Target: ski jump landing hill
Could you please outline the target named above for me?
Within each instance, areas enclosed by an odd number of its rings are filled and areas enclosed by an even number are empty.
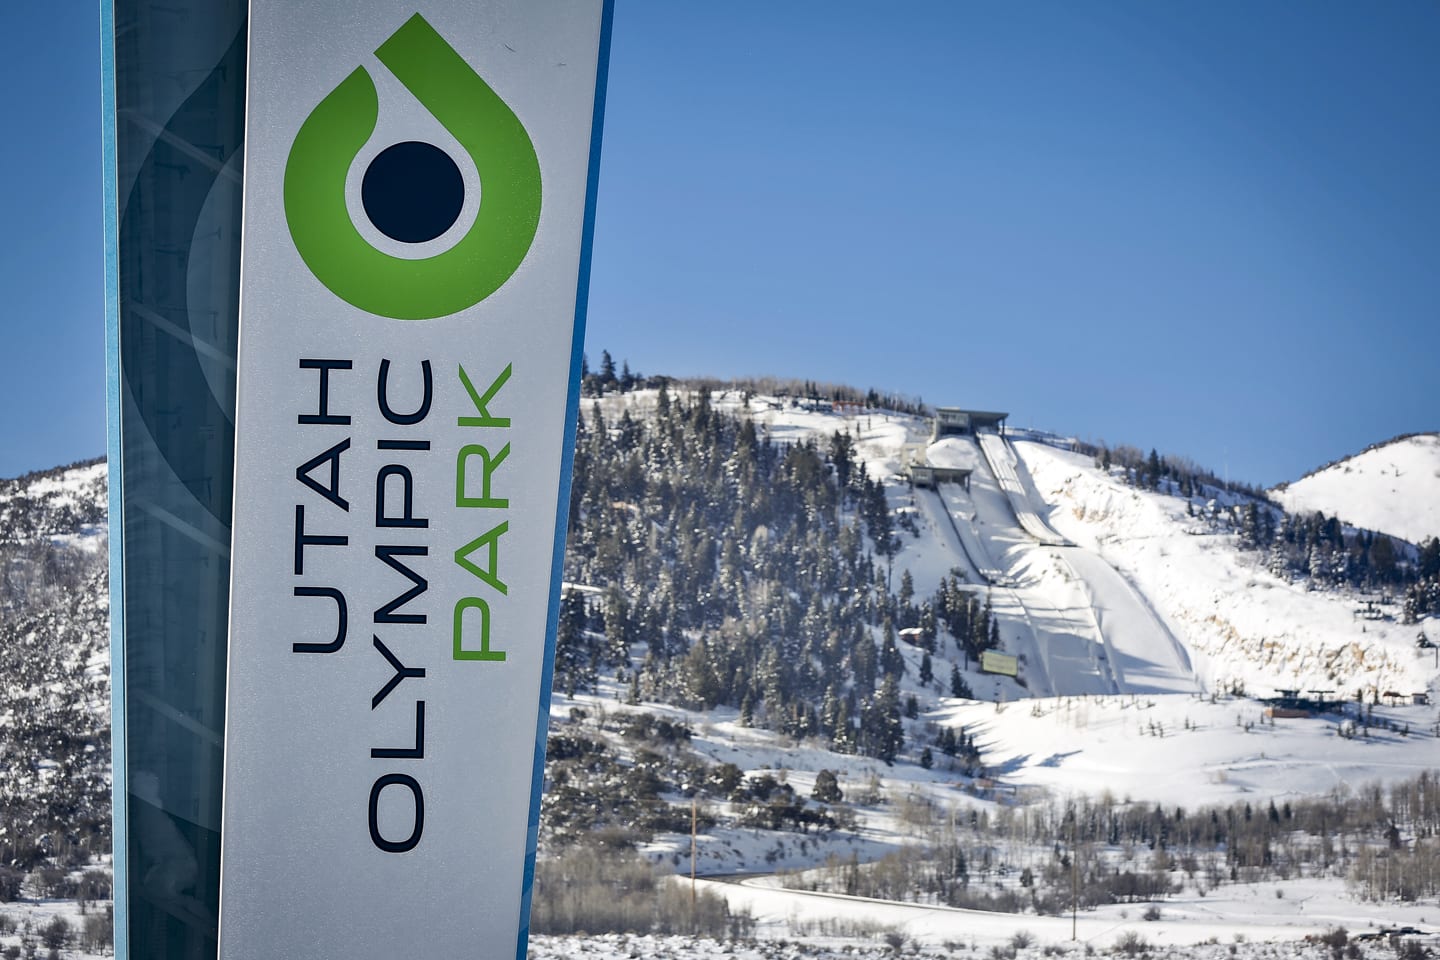
[[[1072,544],[1047,522],[1048,511],[1020,457],[1001,432],[1005,414],[941,408],[924,458],[937,475],[967,474],[962,482],[934,482],[934,497],[920,497],[923,508],[949,536],[942,537],[967,575],[990,588],[1007,650],[1023,658],[1032,694],[1192,693],[1200,688],[1186,651],[1144,597],[1102,557]]]

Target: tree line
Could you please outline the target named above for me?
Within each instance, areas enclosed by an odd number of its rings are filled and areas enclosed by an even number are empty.
[[[1161,456],[1153,447],[1147,456],[1135,447],[1082,444],[1081,449],[1094,457],[1098,467],[1120,475],[1129,485],[1186,499],[1188,514],[1213,529],[1235,534],[1240,549],[1262,554],[1264,567],[1277,577],[1293,582],[1303,581],[1321,589],[1336,588],[1401,594],[1403,620],[1412,623],[1425,616],[1440,615],[1440,541],[1433,538],[1415,546],[1374,531],[1347,527],[1336,517],[1319,512],[1289,513],[1267,499],[1264,491],[1253,485],[1222,479],[1181,457]]]
[[[898,645],[901,630],[921,649],[920,683],[942,693],[969,694],[961,673],[936,678],[932,660],[946,645],[972,661],[1000,640],[990,603],[977,587],[952,576],[929,598],[918,597],[907,571],[895,585],[890,563],[901,545],[885,485],[857,458],[853,436],[844,432],[787,444],[774,441],[751,419],[717,410],[706,388],[674,397],[662,381],[652,417],[633,417],[627,408],[608,420],[598,402],[582,412],[577,431],[565,580],[581,586],[565,592],[558,624],[555,689],[568,694],[590,689],[613,670],[632,698],[705,710],[724,705],[740,710],[741,720],[798,737],[822,737],[832,749],[894,761],[905,748],[903,717],[910,707],[899,682],[908,668]]]

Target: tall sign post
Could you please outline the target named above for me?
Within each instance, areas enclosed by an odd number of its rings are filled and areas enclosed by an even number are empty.
[[[608,3],[592,0],[408,0],[257,0],[251,2],[219,950],[224,960],[264,957],[524,956],[569,485],[609,17]]]
[[[385,957],[525,955],[588,279],[612,0],[176,0],[176,6],[107,0],[104,10],[115,694],[117,955],[128,958]]]
[[[109,425],[111,648],[115,940],[117,956],[130,960],[214,960],[218,906],[225,676],[234,439],[233,433],[246,59],[246,0],[102,0],[107,353]]]

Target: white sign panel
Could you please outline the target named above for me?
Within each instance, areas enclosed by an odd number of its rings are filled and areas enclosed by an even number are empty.
[[[550,671],[578,368],[609,6],[607,0],[253,0],[250,22],[220,935],[221,958],[272,958],[514,957],[525,948]]]

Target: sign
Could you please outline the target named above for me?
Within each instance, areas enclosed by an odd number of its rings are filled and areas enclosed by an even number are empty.
[[[407,5],[383,0],[255,0],[250,18],[220,931],[221,958],[283,957],[524,956],[576,405],[610,5],[602,0],[438,0]]]
[[[994,674],[1000,674],[1015,678],[1018,674],[1018,661],[1016,657],[986,650],[981,652],[980,663],[982,672]]]

